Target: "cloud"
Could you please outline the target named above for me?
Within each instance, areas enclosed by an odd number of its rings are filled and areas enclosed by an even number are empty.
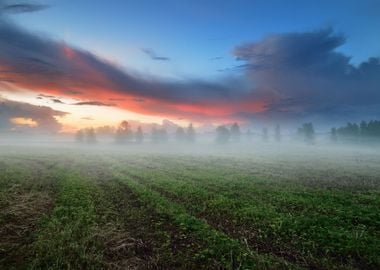
[[[324,29],[310,32],[273,34],[260,41],[242,44],[236,47],[233,52],[240,65],[223,71],[233,70],[235,73],[228,72],[216,81],[210,81],[188,78],[173,80],[161,79],[141,74],[137,75],[103,59],[90,52],[50,38],[29,32],[3,19],[0,24],[0,78],[6,83],[48,95],[67,97],[76,96],[80,101],[74,105],[116,106],[138,113],[203,121],[210,120],[252,119],[305,118],[318,115],[329,118],[332,113],[344,117],[344,112],[351,112],[352,116],[367,106],[380,105],[380,69],[379,58],[372,58],[355,67],[350,62],[350,57],[339,52],[339,47],[346,42],[346,38],[330,29]],[[151,50],[145,50],[146,54],[153,58],[158,56]],[[112,100],[118,104],[108,104]],[[377,113],[374,108],[370,113]]]
[[[95,120],[91,117],[82,117],[81,119],[91,121]]]
[[[115,106],[115,104],[105,103],[98,101],[86,101],[82,102],[78,102],[71,105],[83,105],[98,106]]]
[[[56,97],[52,95],[40,94],[39,93],[38,97],[45,98],[56,98]]]
[[[233,78],[226,78],[216,82],[192,79],[172,80],[164,80],[151,77],[134,75],[109,62],[98,57],[90,52],[76,48],[65,43],[53,40],[44,36],[34,34],[20,28],[8,22],[3,22],[0,26],[0,73],[3,77],[14,81],[14,85],[27,89],[51,95],[72,96],[68,89],[75,89],[75,94],[80,93],[80,99],[86,99],[93,97],[100,98],[103,103],[110,98],[119,98],[124,97],[125,101],[118,102],[118,106],[139,113],[188,117],[214,117],[213,107],[232,103],[237,101],[247,94],[247,88],[244,81]],[[233,108],[226,108],[226,112],[216,107],[217,115],[227,115]],[[133,98],[143,99],[145,102],[136,102]]]
[[[327,119],[333,115],[339,115],[345,117],[342,112],[350,112],[350,116],[358,113],[365,106],[380,104],[380,65],[379,58],[371,58],[357,66],[350,64],[350,57],[338,51],[339,47],[347,41],[343,35],[334,33],[331,28],[311,32],[278,34],[269,36],[258,42],[244,44],[235,48],[234,53],[237,59],[245,63],[241,66],[245,71],[246,76],[255,84],[255,96],[268,100],[265,111],[266,115],[286,115],[297,118],[304,117],[323,116]]]
[[[49,7],[48,5],[37,4],[35,3],[21,2],[17,3],[7,4],[7,2],[3,3],[3,5],[0,1],[0,12],[15,14],[24,13],[35,12],[43,10]]]
[[[55,103],[62,104],[66,104],[59,99],[55,98],[50,100],[53,101]]]
[[[159,57],[153,49],[147,48],[145,48],[141,49],[143,53],[144,53],[148,56],[153,60],[162,61],[167,61],[172,60],[168,57],[160,56]]]
[[[26,103],[8,100],[0,97],[0,130],[26,130],[38,132],[57,132],[61,128],[61,124],[57,121],[56,117],[62,117],[68,114],[67,112],[58,111],[46,106],[38,106]],[[18,121],[13,121],[16,119]]]

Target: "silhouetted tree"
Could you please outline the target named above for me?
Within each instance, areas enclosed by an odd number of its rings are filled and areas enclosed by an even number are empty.
[[[97,142],[96,135],[94,128],[90,127],[92,128],[88,128],[85,130],[85,134],[86,142],[89,144],[95,144]]]
[[[76,142],[81,143],[83,143],[85,139],[85,136],[83,130],[78,130],[76,133],[75,140],[76,138]]]
[[[338,139],[337,135],[337,131],[335,127],[334,126],[331,130],[330,134],[330,138],[332,143],[337,143]]]
[[[368,136],[368,123],[367,125],[366,121],[362,121],[360,124],[360,135],[366,137],[364,136]]]
[[[337,129],[337,132],[338,138],[344,141],[356,142],[360,140],[361,141],[366,141],[369,139],[373,141],[374,140],[380,140],[380,121],[374,120],[372,120],[368,122],[364,121],[361,121],[359,125],[355,123],[348,123],[344,126]]]
[[[143,132],[141,128],[141,127],[140,125],[137,129],[135,136],[136,142],[138,143],[142,143],[144,138]]]
[[[252,141],[253,134],[252,134],[251,130],[248,130],[246,133],[246,137],[248,141]]]
[[[121,144],[131,140],[133,136],[133,133],[128,122],[126,121],[122,121],[119,125],[116,131],[115,139],[116,143],[120,143]]]
[[[106,125],[106,126],[97,127],[95,131],[97,133],[95,134],[102,135],[113,135],[115,132],[115,128],[111,126]]]
[[[267,128],[263,128],[262,133],[262,140],[265,142],[269,141],[268,140],[268,129]]]
[[[159,128],[153,127],[152,132],[152,142],[156,143],[160,143],[165,142],[168,140],[168,136],[166,130],[163,128]]]
[[[196,137],[195,129],[193,127],[192,123],[190,123],[187,129],[186,135],[187,141],[192,143],[193,142],[195,141],[195,135]]]
[[[241,135],[241,133],[239,125],[235,122],[231,127],[230,135],[231,133],[231,139],[236,142],[240,141]]]
[[[228,129],[224,126],[220,126],[216,128],[216,142],[221,144],[228,143],[230,139],[230,133],[229,129]]]
[[[277,124],[275,128],[275,138],[277,142],[280,142],[282,138],[281,132],[280,125]]]
[[[186,134],[183,128],[182,127],[178,127],[176,131],[176,135],[175,133],[176,139],[177,141],[181,142],[185,141],[186,137]]]
[[[304,123],[298,130],[299,135],[303,137],[305,141],[306,142],[313,145],[315,137],[315,133],[314,128],[312,123],[311,122],[309,123]]]

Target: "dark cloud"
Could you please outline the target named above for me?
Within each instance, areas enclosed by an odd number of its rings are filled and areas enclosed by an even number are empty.
[[[115,104],[105,103],[98,101],[86,101],[82,102],[78,102],[71,105],[83,105],[98,106],[115,106]]]
[[[82,117],[81,119],[91,121],[95,120],[91,117]]]
[[[266,108],[266,113],[289,114],[289,117],[323,115],[328,119],[333,114],[339,114],[344,118],[343,112],[349,111],[353,114],[359,112],[351,108],[380,104],[380,67],[379,58],[372,58],[356,66],[352,65],[348,56],[338,52],[338,48],[345,43],[345,36],[334,33],[332,29],[324,29],[318,31],[303,33],[293,33],[272,35],[259,42],[245,44],[238,47],[233,51],[238,60],[246,62],[241,66],[245,71],[246,75],[255,85],[255,95],[268,101]]]
[[[51,109],[50,107],[42,106],[38,106],[26,103],[18,102],[5,99],[0,97],[0,130],[11,130],[26,129],[31,131],[42,132],[56,132],[61,128],[61,124],[57,120],[55,117],[61,117],[67,115],[68,113]],[[18,125],[11,121],[16,118],[29,119],[35,123],[36,123],[36,127],[29,127],[26,125]]]
[[[89,52],[71,47],[64,43],[58,42],[39,35],[32,34],[12,24],[5,22],[0,25],[0,62],[9,72],[2,75],[7,79],[13,79],[21,86],[32,89],[53,89],[62,94],[68,93],[68,89],[78,89],[83,97],[91,93],[109,91],[116,93],[171,102],[195,103],[209,99],[213,100],[237,97],[243,88],[239,81],[228,79],[217,82],[209,82],[201,80],[194,80],[188,79],[172,81],[168,80],[161,80],[149,77],[135,76],[106,61],[101,59]]]
[[[141,49],[143,53],[144,53],[148,56],[153,60],[162,61],[167,61],[172,60],[168,57],[160,56],[159,57],[153,49],[147,48],[145,48]]]
[[[49,98],[53,99],[56,98],[56,97],[52,95],[40,94],[39,93],[38,97],[43,98]]]
[[[12,1],[12,4],[9,3],[9,1],[2,1],[4,2],[0,2],[0,12],[15,14],[24,13],[35,12],[43,10],[49,7],[48,5],[44,5],[30,2],[22,2]]]
[[[62,104],[66,104],[64,102],[59,99],[55,98],[50,100],[53,101],[55,103]]]

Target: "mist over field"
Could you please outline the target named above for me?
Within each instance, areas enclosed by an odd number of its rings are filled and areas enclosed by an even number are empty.
[[[380,0],[321,0],[317,1],[233,0],[180,1],[176,0],[115,0],[111,1],[91,0],[0,0],[0,269],[60,270],[65,269],[213,269],[217,270],[286,269],[380,269]]]

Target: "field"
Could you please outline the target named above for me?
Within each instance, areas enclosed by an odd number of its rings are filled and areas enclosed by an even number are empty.
[[[0,147],[0,269],[300,269],[380,269],[380,152],[374,149],[304,146],[259,146],[250,148],[230,145],[214,149],[175,149],[163,151],[158,145],[142,151],[136,146],[115,147],[111,148],[90,146],[61,148],[57,147]]]

